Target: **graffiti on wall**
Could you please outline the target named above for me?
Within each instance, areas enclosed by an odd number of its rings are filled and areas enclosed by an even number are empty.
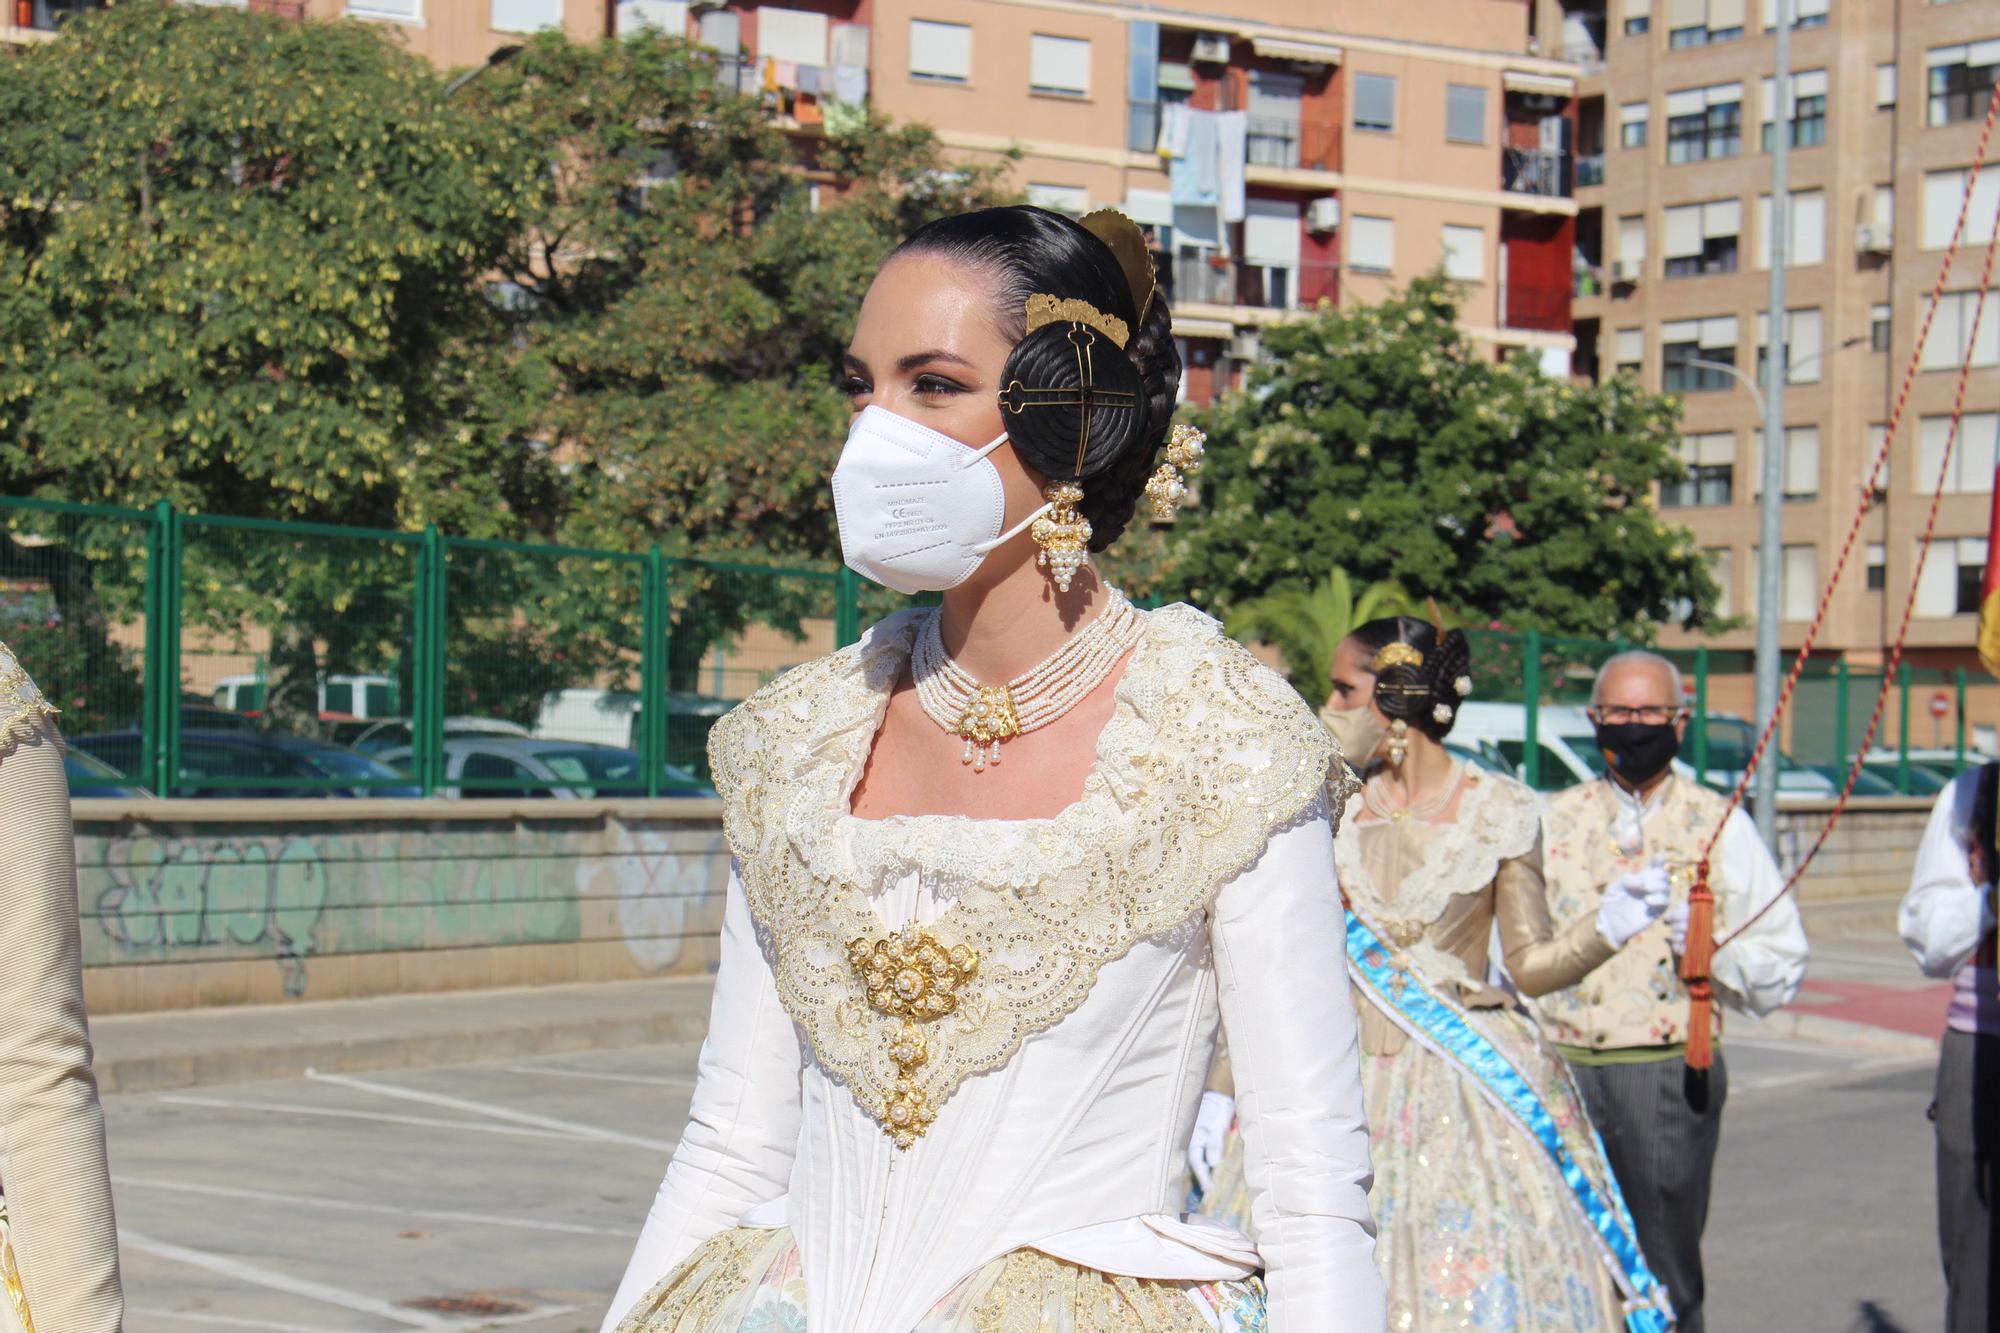
[[[303,960],[316,956],[621,940],[640,969],[660,972],[685,963],[687,940],[719,930],[721,886],[726,883],[727,853],[715,825],[593,819],[567,823],[380,823],[323,826],[310,833],[221,825],[80,827],[78,835],[86,966],[270,958],[287,970],[287,990],[297,994],[304,984]]]

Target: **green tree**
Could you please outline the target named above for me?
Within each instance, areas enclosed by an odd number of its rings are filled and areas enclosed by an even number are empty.
[[[1238,605],[1229,616],[1225,628],[1230,636],[1246,642],[1263,642],[1279,650],[1294,686],[1317,708],[1327,699],[1333,657],[1338,645],[1360,626],[1381,617],[1416,613],[1417,604],[1399,585],[1384,580],[1358,589],[1346,570],[1336,567],[1326,578],[1308,590],[1288,585]]]
[[[1176,527],[1171,576],[1195,600],[1229,615],[1246,602],[1287,589],[1302,591],[1335,567],[1362,581],[1393,580],[1416,598],[1436,597],[1470,620],[1598,637],[1624,635],[1645,642],[1669,621],[1699,626],[1712,618],[1718,591],[1692,533],[1661,518],[1650,496],[1654,485],[1680,479],[1677,401],[1645,392],[1628,376],[1593,388],[1546,376],[1527,355],[1496,364],[1477,353],[1459,328],[1454,290],[1440,278],[1427,276],[1381,304],[1333,311],[1270,330],[1246,392],[1226,396],[1200,418],[1210,437],[1201,511]]]

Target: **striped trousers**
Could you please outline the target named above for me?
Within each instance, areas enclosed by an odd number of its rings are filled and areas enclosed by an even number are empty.
[[[2000,1265],[2000,1233],[1993,1228],[1994,1195],[2000,1184],[2000,1036],[1948,1031],[1943,1038],[1932,1118],[1935,1122],[1939,1235],[1947,1284],[1946,1333],[1989,1333],[2000,1326],[2000,1305],[1994,1304],[1994,1272]]]
[[[1678,1333],[1702,1333],[1704,1285],[1700,1248],[1708,1212],[1713,1171],[1727,1091],[1727,1071],[1719,1048],[1707,1073],[1690,1070],[1679,1056],[1644,1063],[1572,1067],[1634,1222],[1640,1246],[1651,1269],[1666,1288],[1678,1317]]]

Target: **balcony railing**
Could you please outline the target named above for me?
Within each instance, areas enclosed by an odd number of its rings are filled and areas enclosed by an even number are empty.
[[[52,33],[71,17],[84,12],[103,8],[103,0],[0,0],[7,8],[6,18],[11,27],[42,33]]]
[[[1607,291],[1605,271],[1601,265],[1585,265],[1574,268],[1572,282],[1572,294],[1575,298],[1582,299],[1605,295]]]
[[[1501,293],[1505,327],[1512,329],[1563,333],[1573,328],[1571,312],[1572,289],[1568,286],[1549,284],[1507,283]]]
[[[1265,117],[1249,118],[1246,152],[1247,165],[1281,169],[1338,170],[1339,127],[1329,123]],[[1128,148],[1132,151],[1152,151],[1158,142],[1161,118],[1161,103],[1150,101],[1128,102]]]
[[[1568,155],[1559,151],[1508,147],[1503,151],[1503,188],[1509,192],[1553,198],[1568,198],[1571,194],[1571,161]]]
[[[1295,266],[1265,266],[1205,255],[1181,254],[1173,263],[1171,298],[1177,307],[1192,304],[1273,310],[1310,309],[1321,300],[1338,301],[1338,264],[1311,260]]]

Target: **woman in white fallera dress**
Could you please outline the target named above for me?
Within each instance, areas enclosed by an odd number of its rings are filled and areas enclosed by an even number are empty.
[[[1136,611],[1087,560],[1123,531],[1142,496],[1169,506],[1181,482],[1161,463],[1179,372],[1167,309],[1136,227],[1113,213],[1075,221],[1015,207],[946,219],[915,234],[884,266],[867,296],[847,360],[855,418],[832,484],[847,563],[897,591],[942,590],[943,607],[889,617],[854,647],[785,674],[717,726],[710,749],[735,863],[725,914],[715,1003],[689,1120],[604,1327],[634,1333],[1179,1333],[1380,1333],[1385,1318],[1365,1197],[1369,1176],[1352,1007],[1337,972],[1342,930],[1326,787],[1338,750],[1294,693],[1190,608]],[[1182,1216],[1185,1146],[1220,1020],[1236,1053],[1257,1244],[1227,1225]],[[1167,457],[1196,464],[1199,441],[1177,434]]]

